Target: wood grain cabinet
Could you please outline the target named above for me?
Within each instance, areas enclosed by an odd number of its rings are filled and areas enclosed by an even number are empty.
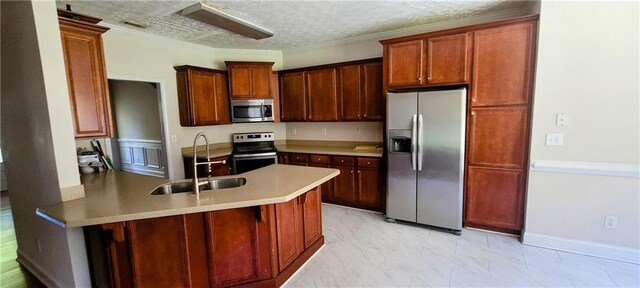
[[[384,175],[382,169],[382,163],[380,158],[327,155],[296,153],[287,153],[279,152],[280,164],[285,164],[317,167],[332,168],[340,170],[340,174],[330,181],[321,185],[321,198],[322,202],[337,204],[352,207],[377,211],[382,211],[384,207],[385,188],[384,187]]]
[[[383,118],[384,108],[382,89],[382,62],[374,62],[365,64],[353,65],[348,65],[339,67],[339,95],[341,107],[340,120],[345,121],[355,121],[380,120]]]
[[[232,99],[265,98],[273,98],[271,85],[272,67],[275,62],[246,62],[226,61],[227,69],[228,68],[230,97]]]
[[[75,138],[100,137],[112,137],[112,119],[102,38],[102,34],[106,32],[109,28],[96,25],[101,19],[62,10],[58,10],[60,31],[71,107]]]
[[[293,121],[307,121],[307,99],[306,95],[305,72],[294,72],[292,73],[280,73],[280,89],[281,95],[280,108],[280,113],[281,121],[285,122],[286,121],[292,122]]]
[[[281,110],[281,120],[291,122],[353,121],[382,121],[384,110],[384,99],[382,91],[382,63],[380,58],[330,64],[319,66],[300,68],[280,72]]]
[[[226,164],[212,164],[210,174],[207,170],[207,165],[199,165],[197,168],[199,177],[206,177],[207,175],[212,176],[223,176],[232,175],[232,164],[230,156],[223,156],[209,159],[209,161],[226,161]],[[193,172],[193,157],[183,157],[183,165],[184,169],[185,179],[191,179],[194,177]],[[204,162],[204,159],[199,159],[198,162]]]
[[[405,40],[394,40],[390,42],[383,41],[386,66],[387,88],[402,88],[469,83],[469,61],[471,49],[469,38],[469,34],[465,32],[451,35],[437,35],[415,39]]]
[[[229,100],[227,92],[227,75],[225,71],[185,65],[174,67],[177,72],[177,77],[178,99],[181,126],[203,126],[210,125],[231,124]]]

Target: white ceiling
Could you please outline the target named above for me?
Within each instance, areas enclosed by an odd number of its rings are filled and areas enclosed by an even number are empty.
[[[455,0],[439,1],[270,1],[259,0],[239,1],[218,1],[204,0],[203,2],[235,16],[263,27],[274,32],[274,37],[258,40],[247,38],[179,15],[179,11],[199,1],[196,0],[162,1],[57,1],[58,8],[64,8],[66,4],[71,4],[72,10],[81,13],[102,18],[108,23],[171,38],[212,47],[224,48],[269,49],[282,50],[340,40],[381,32],[497,11],[518,8],[527,4],[522,1],[497,0],[475,1],[459,1]],[[124,20],[144,25],[144,29],[123,24]]]

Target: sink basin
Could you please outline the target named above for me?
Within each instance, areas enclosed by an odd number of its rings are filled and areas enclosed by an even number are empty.
[[[200,191],[207,190],[224,189],[238,187],[242,186],[246,184],[246,178],[227,178],[225,179],[210,179],[207,183],[200,186]],[[170,183],[162,185],[158,187],[151,192],[151,195],[163,195],[180,193],[191,192],[191,194],[194,190],[193,182],[180,182],[176,183]]]

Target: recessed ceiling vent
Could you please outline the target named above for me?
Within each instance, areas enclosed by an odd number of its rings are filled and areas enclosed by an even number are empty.
[[[206,5],[202,3],[198,3],[181,10],[181,14],[186,17],[205,23],[228,30],[229,31],[254,39],[262,39],[274,36],[273,32],[259,26],[236,17],[215,8]]]

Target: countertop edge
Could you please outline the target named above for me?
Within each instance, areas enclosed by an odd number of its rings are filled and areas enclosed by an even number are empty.
[[[152,211],[135,213],[135,215],[129,214],[102,217],[85,220],[72,220],[64,221],[47,214],[38,208],[36,209],[35,213],[44,219],[54,224],[64,228],[73,228],[119,222],[180,215],[240,208],[274,204],[287,202],[307,192],[313,188],[319,186],[340,174],[341,173],[337,170],[332,173],[293,192],[286,196],[239,202],[226,203],[195,207],[189,207],[171,210]],[[214,190],[206,190],[200,195],[207,196],[203,193],[209,193]],[[170,183],[181,181],[171,181]],[[247,205],[246,202],[252,202]]]

